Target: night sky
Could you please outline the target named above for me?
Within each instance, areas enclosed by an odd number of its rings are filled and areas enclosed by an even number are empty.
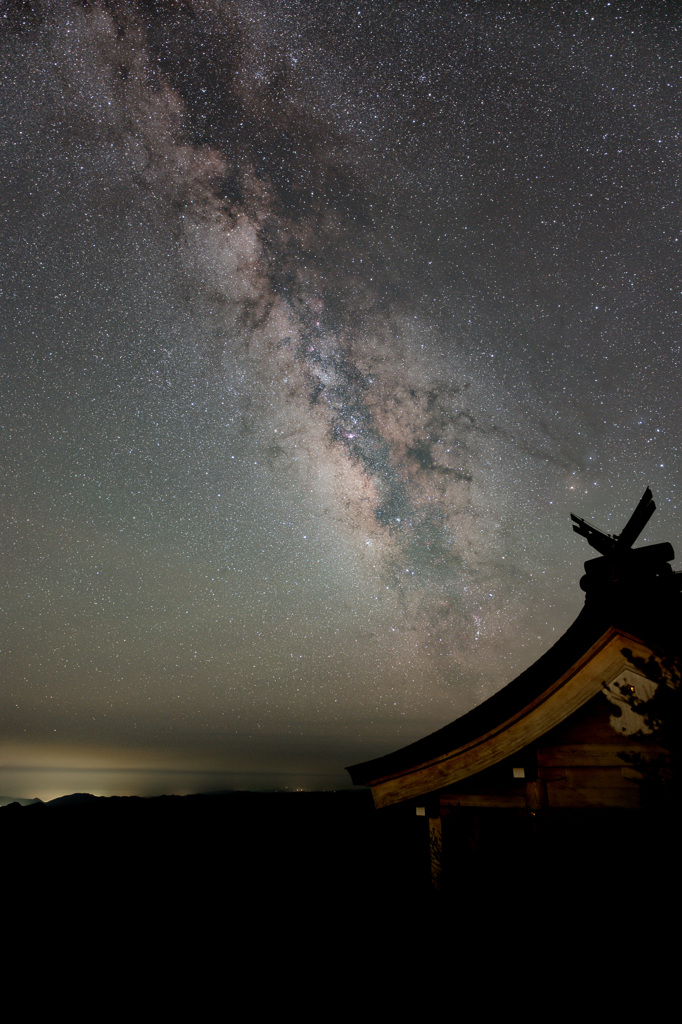
[[[659,507],[642,540],[682,543],[678,503],[680,480],[680,7],[667,3],[281,0],[168,2],[16,2],[0,2],[0,418],[2,795],[47,797],[80,790],[105,794],[348,785],[342,766],[390,751],[450,722],[533,662],[568,626],[583,604],[578,582],[590,548],[570,530],[570,511],[618,532],[648,484]]]

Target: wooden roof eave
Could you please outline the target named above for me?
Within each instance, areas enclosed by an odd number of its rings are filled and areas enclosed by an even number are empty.
[[[386,806],[442,789],[494,765],[516,753],[562,722],[598,693],[604,684],[609,682],[631,665],[622,653],[624,645],[638,655],[645,657],[651,652],[637,638],[610,626],[574,664],[532,701],[502,722],[466,743],[426,761],[405,767],[391,774],[366,780],[365,784],[371,787],[376,807]]]

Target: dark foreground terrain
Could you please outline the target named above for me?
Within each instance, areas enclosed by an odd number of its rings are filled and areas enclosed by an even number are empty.
[[[278,920],[285,914],[305,918],[323,928],[331,919],[356,920],[359,913],[396,904],[410,910],[430,905],[426,819],[415,819],[413,808],[376,815],[369,792],[333,793],[237,793],[156,798],[71,796],[48,804],[10,805],[0,809],[6,872],[13,894],[34,910],[65,900],[73,912],[143,915],[155,923],[164,918],[193,927],[209,917],[231,922]]]
[[[242,967],[285,965],[288,974],[324,964],[326,970],[356,968],[399,991],[424,972],[456,970],[457,984],[467,984],[469,969],[481,971],[492,956],[524,962],[523,971],[543,959],[556,967],[594,956],[611,957],[614,970],[624,956],[646,956],[659,972],[676,953],[663,937],[677,924],[680,891],[677,846],[668,826],[656,835],[642,816],[634,827],[600,816],[589,828],[577,820],[536,838],[525,827],[516,839],[510,829],[476,827],[476,845],[447,835],[451,857],[439,896],[430,884],[427,818],[416,816],[413,805],[375,811],[368,792],[276,794],[241,793],[147,799],[76,796],[45,804],[0,807],[7,930],[22,961],[40,971],[56,957],[77,969],[85,960],[107,965],[128,960],[141,970],[185,973],[189,962],[237,985]]]

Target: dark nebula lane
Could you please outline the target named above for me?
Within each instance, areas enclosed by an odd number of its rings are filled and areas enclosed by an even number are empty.
[[[402,3],[100,0],[0,3],[1,352],[2,557],[0,575],[3,777],[0,791],[14,796],[55,795],[71,787],[106,792],[346,784],[342,765],[371,757],[447,723],[532,662],[566,628],[582,602],[578,586],[584,552],[570,531],[570,511],[615,530],[648,483],[660,509],[648,540],[675,540],[680,466],[679,9],[668,4]]]

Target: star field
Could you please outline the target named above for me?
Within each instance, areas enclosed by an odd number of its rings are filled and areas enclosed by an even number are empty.
[[[0,4],[1,357],[2,565],[0,572],[3,793],[33,796],[86,788],[98,792],[163,792],[239,786],[344,784],[343,765],[386,752],[452,720],[535,660],[575,618],[585,551],[570,529],[570,511],[618,531],[649,483],[659,508],[643,540],[677,540],[680,461],[680,16],[675,4],[484,2],[373,3],[285,2],[74,2]]]

